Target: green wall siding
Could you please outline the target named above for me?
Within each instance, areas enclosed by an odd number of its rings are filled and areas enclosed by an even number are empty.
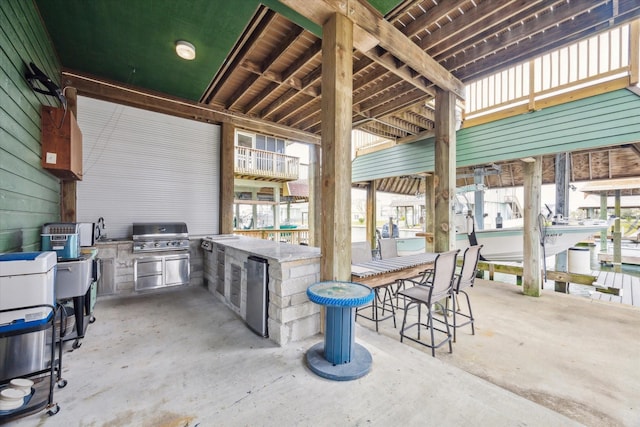
[[[60,221],[60,181],[40,167],[41,150],[40,137],[40,105],[58,106],[56,99],[34,92],[24,78],[27,64],[32,61],[51,78],[59,84],[60,66],[33,2],[22,0],[1,0],[0,5],[0,252],[40,250],[40,234],[43,223]]]
[[[521,158],[640,142],[640,97],[628,90],[623,89],[481,125],[457,131],[457,167],[471,166]],[[354,160],[352,182],[359,182],[434,170],[434,138],[430,138],[411,144],[401,145],[359,157]]]

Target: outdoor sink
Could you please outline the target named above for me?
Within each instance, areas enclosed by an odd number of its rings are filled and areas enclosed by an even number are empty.
[[[56,300],[66,299],[85,295],[92,281],[92,276],[93,258],[89,257],[75,261],[66,261],[58,262],[54,282],[54,292]]]

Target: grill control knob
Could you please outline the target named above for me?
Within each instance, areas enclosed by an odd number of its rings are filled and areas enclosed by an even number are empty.
[[[154,245],[154,247],[159,247],[160,245],[160,244],[156,242]]]

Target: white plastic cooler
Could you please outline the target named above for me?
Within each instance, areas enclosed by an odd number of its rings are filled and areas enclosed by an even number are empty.
[[[0,310],[43,304],[55,306],[55,298],[54,283],[57,260],[56,252],[49,251],[45,252],[28,252],[0,254]],[[0,313],[0,330],[15,327],[25,327],[46,321],[51,312],[45,308],[36,308],[32,309],[12,311],[7,313]]]

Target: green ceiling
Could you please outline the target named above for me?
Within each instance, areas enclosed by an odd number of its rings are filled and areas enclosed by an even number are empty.
[[[65,68],[195,101],[199,100],[213,77],[240,36],[259,4],[264,4],[314,33],[319,34],[320,28],[289,9],[276,0],[105,0],[34,0],[37,5],[62,64]],[[174,49],[176,40],[187,40],[196,46],[197,56],[194,61],[186,61],[176,56]],[[369,2],[383,13],[388,13],[400,0],[376,0]]]

